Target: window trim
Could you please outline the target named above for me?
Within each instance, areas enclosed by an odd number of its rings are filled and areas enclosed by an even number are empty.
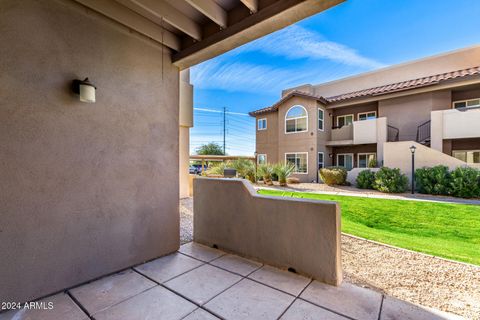
[[[259,165],[262,163],[259,163],[260,156],[264,156],[265,158],[265,164],[268,163],[267,156],[267,154],[257,154],[257,165]]]
[[[357,117],[358,121],[372,120],[374,119],[368,119],[368,115],[369,113],[373,113],[375,114],[375,118],[377,118],[377,111],[369,111],[367,112],[362,112],[357,114]],[[362,115],[367,115],[367,119],[363,120],[360,119],[361,114]]]
[[[339,127],[340,127],[339,124],[339,118],[344,118],[350,116],[352,117],[352,125],[355,120],[355,118],[354,114],[346,114],[344,115],[336,116],[336,126]]]
[[[260,131],[267,130],[267,118],[261,118],[257,119],[257,131]],[[260,128],[259,123],[264,120],[265,120],[265,126],[264,128]]]
[[[320,159],[319,155],[322,154],[322,160],[321,165],[322,163],[322,168],[325,168],[325,156],[324,152],[318,152],[317,157],[317,166],[319,171],[320,167],[319,169],[320,162],[319,159]]]
[[[323,132],[325,129],[325,110],[323,110],[323,109],[319,107],[318,109],[317,122],[317,128],[318,130]],[[318,128],[320,121],[320,112],[322,112],[323,116],[321,120],[322,122],[322,129]]]
[[[480,103],[479,105],[471,106],[467,106],[467,102],[473,100],[480,100],[480,98],[470,98],[472,99],[460,100],[452,101],[452,109],[461,109],[459,108],[455,108],[455,103],[465,102],[465,107],[460,107],[463,108],[467,109],[470,108],[476,108],[480,107]]]
[[[371,155],[371,154],[375,155],[375,160],[377,160],[377,153],[375,152],[367,152],[363,153],[357,153],[357,164],[356,168],[364,168],[368,169],[369,168],[368,166],[368,162],[366,167],[362,167],[358,166],[360,165],[360,156],[363,155]]]
[[[285,134],[294,134],[299,133],[308,132],[308,118],[309,118],[307,109],[304,106],[300,105],[294,105],[290,107],[285,114],[284,119],[284,130]],[[288,119],[289,120],[294,120],[306,118],[306,129],[301,131],[297,131],[287,132],[287,116],[291,109],[296,108],[294,107],[299,107],[303,108],[306,114],[306,116],[304,117],[296,117]]]
[[[471,152],[480,152],[480,149],[473,149],[471,150],[452,150],[452,157],[456,157],[454,155],[455,152],[466,152],[464,153]],[[474,162],[470,163],[473,164],[477,164]],[[466,162],[466,161],[464,162],[468,164],[470,162]],[[461,161],[460,158],[459,160]],[[457,157],[456,159],[458,159]]]
[[[340,157],[338,156],[344,155],[342,156],[346,155],[350,155],[352,158],[352,169],[356,167],[355,166],[354,159],[355,161],[354,153],[340,153],[336,154],[336,161],[335,166],[336,166],[340,167],[338,158]],[[348,170],[346,167],[342,167],[344,168]]]
[[[284,154],[285,164],[287,163],[287,154],[295,154],[295,158],[297,154],[306,154],[306,172],[300,172],[294,171],[293,174],[299,174],[308,175],[308,152],[287,152]]]

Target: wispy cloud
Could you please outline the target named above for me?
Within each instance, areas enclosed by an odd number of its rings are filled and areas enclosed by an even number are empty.
[[[341,44],[325,40],[317,33],[295,25],[252,42],[228,53],[192,68],[192,82],[197,88],[206,89],[217,89],[229,91],[237,91],[256,92],[260,91],[275,92],[304,83],[314,83],[318,81],[327,81],[351,73],[379,68],[384,64],[363,56],[353,49]],[[291,60],[299,60],[298,63],[286,63],[279,65],[268,64],[268,57],[282,57]],[[255,53],[267,57],[262,64],[248,53]]]
[[[334,62],[357,67],[368,68],[378,68],[384,66],[384,64],[369,58],[363,56],[353,49],[345,45],[324,39],[321,34],[306,29],[295,24],[290,27],[283,29],[268,36],[250,43],[238,49],[238,53],[249,51],[258,51],[266,53],[270,55],[281,56],[291,59],[308,59],[312,60],[325,59]]]

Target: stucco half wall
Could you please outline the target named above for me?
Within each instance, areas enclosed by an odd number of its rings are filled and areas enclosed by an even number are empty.
[[[273,265],[285,268],[293,268],[298,272],[332,285],[339,285],[342,279],[340,237],[341,235],[340,210],[335,202],[320,201],[280,197],[259,196],[248,181],[237,179],[220,179],[198,178],[194,180],[194,241],[211,246],[215,245],[222,249]]]
[[[461,166],[466,166],[468,165],[464,162],[441,152],[412,141],[402,141],[398,142],[390,142],[384,143],[384,167],[399,168],[411,181],[412,167],[412,161],[410,147],[415,146],[416,147],[415,156],[415,169],[425,167],[431,167],[439,165],[447,166],[451,170]]]
[[[131,32],[70,1],[3,0],[0,6],[0,142],[0,301],[28,301],[174,251],[179,247],[178,176],[179,70],[171,63],[169,50],[141,39]],[[71,80],[88,77],[97,87],[97,101],[93,104],[82,103],[70,90]]]

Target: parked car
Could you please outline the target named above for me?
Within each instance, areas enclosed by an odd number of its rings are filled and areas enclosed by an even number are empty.
[[[198,174],[198,169],[194,166],[190,166],[189,169],[189,174]]]

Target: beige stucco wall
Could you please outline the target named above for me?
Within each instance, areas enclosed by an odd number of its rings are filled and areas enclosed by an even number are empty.
[[[279,161],[278,156],[278,113],[274,112],[258,116],[257,115],[255,124],[256,132],[256,150],[258,154],[267,154],[267,161],[270,163],[276,163]],[[263,118],[267,118],[267,130],[258,130],[258,120]]]
[[[317,177],[317,143],[318,127],[317,123],[318,115],[318,105],[315,100],[298,97],[292,97],[279,106],[278,115],[278,157],[279,161],[285,161],[285,154],[288,153],[308,152],[308,174],[294,174],[293,177],[297,177],[303,182],[309,182],[316,181]],[[302,105],[307,110],[308,116],[308,127],[306,132],[292,133],[285,134],[285,116],[289,109],[296,105]]]
[[[423,123],[430,120],[431,111],[451,108],[451,92],[447,90],[448,91],[440,91],[430,92],[395,98],[379,101],[378,113],[380,117],[386,117],[388,125],[394,126],[399,129],[399,137],[400,141],[415,140],[417,132],[417,127]]]
[[[384,166],[392,168],[399,168],[410,180],[412,172],[411,167],[412,164],[410,147],[413,145],[416,146],[415,159],[415,168],[428,167],[432,167],[438,165],[448,166],[452,170],[460,166],[466,166],[466,163],[432,148],[424,146],[413,141],[402,141],[398,142],[388,142],[384,144]]]
[[[185,69],[180,72],[179,81],[179,194],[180,198],[184,198],[190,196],[189,187],[189,172],[188,170],[189,166],[190,144],[190,129],[193,125],[194,121],[193,116],[193,87],[190,83],[190,69]]]
[[[273,197],[258,195],[247,180],[196,178],[194,182],[194,241],[236,253],[272,265],[284,268],[293,268],[299,273],[333,285],[339,285],[342,280],[340,237],[341,231],[340,209],[336,203],[306,199],[297,199],[285,197]]]
[[[170,62],[170,53],[139,38],[132,33],[78,7],[69,1],[3,0],[0,5],[0,141],[0,221],[0,301],[23,301],[42,296],[114,271],[175,251],[179,247],[178,178],[178,116],[178,71]],[[93,104],[81,103],[70,91],[71,80],[88,77],[97,87],[97,102]]]
[[[326,83],[317,85],[305,85],[294,88],[283,90],[283,96],[293,89],[295,89],[326,97],[374,87],[391,83],[399,82],[451,71],[463,69],[474,66],[477,66],[480,59],[480,46],[476,46],[466,48],[416,60],[409,62],[346,78],[341,79]]]

